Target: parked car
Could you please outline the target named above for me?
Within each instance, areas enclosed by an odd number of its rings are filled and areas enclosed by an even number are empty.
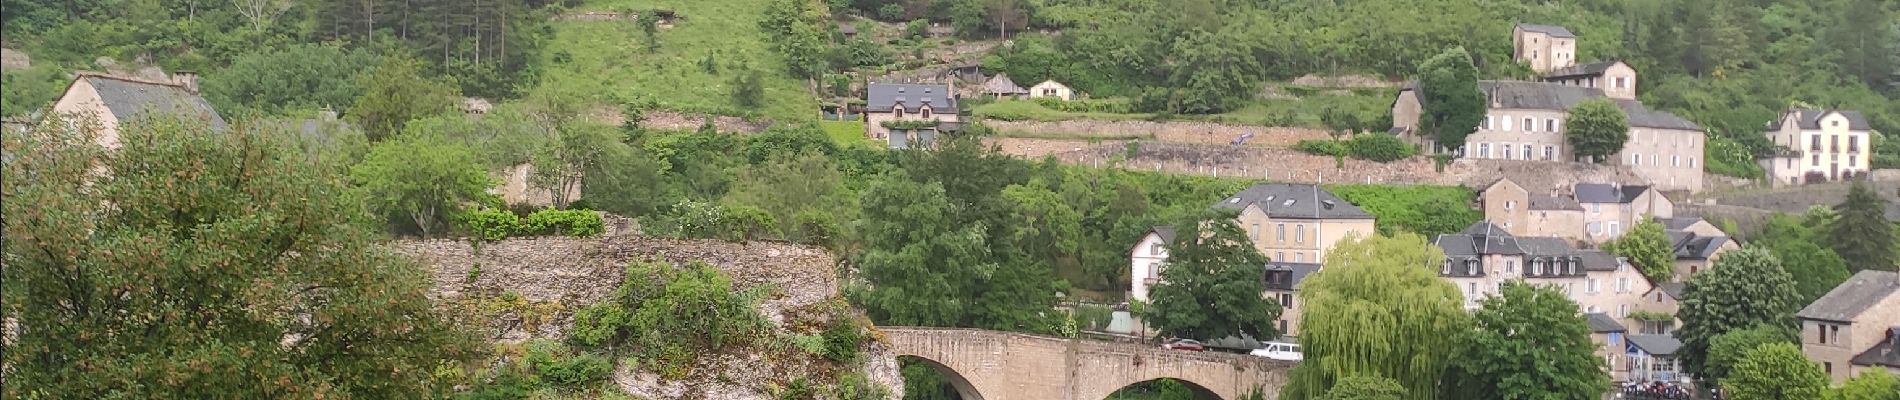
[[[1174,339],[1164,343],[1161,348],[1174,350],[1193,351],[1205,351],[1207,347],[1198,341],[1190,339]]]
[[[1303,360],[1303,355],[1299,344],[1280,342],[1268,342],[1265,347],[1251,351],[1251,355],[1263,357],[1276,360],[1291,361],[1299,361]]]

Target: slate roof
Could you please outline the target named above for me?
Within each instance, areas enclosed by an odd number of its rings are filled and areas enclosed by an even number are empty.
[[[1662,335],[1640,334],[1628,336],[1627,341],[1630,347],[1638,349],[1655,356],[1668,356],[1672,355],[1681,348],[1682,343],[1671,335]]]
[[[1686,288],[1686,283],[1680,282],[1665,282],[1655,286],[1655,289],[1663,291],[1666,294],[1672,299],[1680,300]]]
[[[78,79],[91,85],[108,111],[121,122],[128,122],[154,114],[172,113],[205,118],[211,128],[219,130],[227,129],[227,123],[204,98],[182,86],[156,83],[92,73],[80,73]]]
[[[1572,188],[1578,203],[1632,203],[1636,198],[1649,189],[1647,185],[1624,185],[1589,183],[1578,183]]]
[[[1606,314],[1602,313],[1587,313],[1585,315],[1588,323],[1594,333],[1625,332],[1628,331],[1622,324]]]
[[[1612,60],[1587,64],[1575,65],[1547,72],[1543,76],[1544,79],[1553,79],[1586,76],[1600,76],[1610,67],[1622,63],[1621,61]]]
[[[1269,273],[1278,272],[1291,272],[1291,278],[1284,286],[1271,284],[1267,286],[1272,289],[1289,290],[1296,288],[1307,277],[1321,268],[1321,264],[1311,263],[1270,262],[1265,266],[1265,270]]]
[[[1864,270],[1857,273],[1797,313],[1798,318],[1830,321],[1851,322],[1869,308],[1884,301],[1900,301],[1894,294],[1900,291],[1900,273],[1872,270]]]
[[[1621,264],[1616,256],[1599,250],[1587,250],[1578,252],[1582,262],[1582,267],[1587,271],[1614,271]]]
[[[1483,255],[1521,255],[1526,253],[1519,245],[1517,238],[1511,235],[1504,229],[1485,221],[1481,221],[1456,234],[1442,234],[1435,241],[1447,257],[1473,257]]]
[[[1526,256],[1539,257],[1561,257],[1578,256],[1579,252],[1565,239],[1552,237],[1517,237],[1519,248],[1523,250]]]
[[[1553,37],[1566,38],[1574,38],[1575,35],[1562,26],[1520,23],[1515,26],[1523,31],[1544,33]]]
[[[1731,239],[1726,236],[1704,236],[1685,231],[1673,230],[1667,230],[1666,234],[1671,238],[1675,249],[1676,259],[1705,260],[1713,256],[1715,252]]]
[[[1479,82],[1479,87],[1498,108],[1565,111],[1584,101],[1606,97],[1601,90],[1555,83],[1537,82],[1485,80]],[[1670,113],[1648,109],[1636,100],[1611,99],[1626,113],[1630,127],[1641,127],[1701,131],[1701,126]]]
[[[1151,228],[1151,231],[1158,235],[1163,243],[1172,243],[1176,235],[1175,229],[1173,226],[1163,225],[1158,225]]]
[[[1256,205],[1271,218],[1314,219],[1373,219],[1373,216],[1352,204],[1315,185],[1307,184],[1264,183],[1254,185],[1228,198],[1215,203],[1211,207],[1215,209],[1242,211],[1249,205]]]
[[[1900,368],[1900,326],[1889,327],[1884,340],[1874,345],[1867,350],[1853,357],[1850,362],[1857,365],[1882,366],[1893,368]]]
[[[1583,211],[1582,207],[1576,200],[1564,197],[1531,194],[1529,197],[1529,210]]]
[[[1661,217],[1653,217],[1653,220],[1663,225],[1668,230],[1683,230],[1699,222],[1703,221],[1701,218],[1691,217],[1665,218]]]
[[[1027,89],[1021,87],[1008,77],[1006,73],[999,73],[985,82],[984,89],[984,94],[996,94],[1005,95],[1022,94],[1029,93]]]
[[[1849,123],[1849,129],[1859,131],[1870,130],[1870,126],[1866,117],[1858,111],[1842,110],[1800,109],[1795,111],[1799,114],[1799,127],[1802,129],[1821,129],[1820,120],[1829,113],[1839,113],[1846,117]]]
[[[907,112],[917,112],[926,104],[937,110],[945,110],[953,112],[957,107],[956,98],[951,94],[947,85],[923,84],[872,83],[867,86],[867,112],[890,112],[897,106],[901,104]]]

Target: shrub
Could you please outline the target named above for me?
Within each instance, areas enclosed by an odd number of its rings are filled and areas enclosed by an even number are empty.
[[[693,354],[706,350],[747,344],[769,330],[770,324],[757,310],[762,290],[737,290],[723,273],[698,261],[679,268],[663,262],[636,262],[629,266],[622,284],[608,299],[577,311],[571,339],[574,343],[591,347],[629,345],[658,373],[672,378],[689,373]]]
[[[521,219],[511,212],[503,210],[484,209],[462,214],[462,230],[468,234],[485,241],[496,241],[504,239],[514,234],[521,223]]]
[[[1314,139],[1301,140],[1295,144],[1294,149],[1308,154],[1330,156],[1343,156],[1349,153],[1347,146],[1344,142],[1334,140]]]
[[[788,233],[789,238],[796,243],[824,246],[828,248],[832,247],[843,232],[843,225],[838,222],[833,214],[815,210],[806,210],[796,213],[793,217],[793,231]]]
[[[1348,145],[1351,157],[1380,162],[1389,162],[1407,158],[1413,155],[1415,149],[1398,137],[1389,134],[1370,133],[1355,135]]]
[[[593,354],[580,354],[549,363],[539,365],[537,368],[546,381],[558,386],[575,387],[605,380],[612,371],[611,362],[604,357]]]
[[[1082,305],[1077,305],[1072,312],[1079,326],[1084,329],[1089,329],[1098,330],[1106,328],[1113,318],[1113,310],[1109,307],[1101,305],[1084,304]]]
[[[860,345],[865,339],[864,329],[851,319],[840,317],[835,319],[822,334],[824,349],[823,354],[829,359],[836,362],[849,364],[857,362],[860,354]]]
[[[841,376],[831,397],[840,400],[880,400],[890,398],[890,390],[871,381],[860,372],[850,372]]]
[[[769,213],[757,207],[741,205],[724,208],[722,215],[721,224],[724,228],[722,238],[735,241],[751,240],[781,237],[776,218]]]
[[[583,237],[599,235],[604,231],[604,222],[598,213],[585,210],[567,210],[545,209],[530,214],[525,220],[518,235],[561,235]]]

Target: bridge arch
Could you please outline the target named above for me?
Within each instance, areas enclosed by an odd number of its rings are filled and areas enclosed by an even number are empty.
[[[1111,396],[1128,390],[1140,388],[1144,384],[1149,385],[1148,388],[1170,393],[1174,388],[1169,387],[1170,383],[1180,390],[1188,391],[1195,400],[1223,400],[1213,390],[1199,384],[1189,381],[1170,378],[1159,378],[1154,380],[1138,382],[1112,390],[1108,395]]]
[[[902,355],[898,357],[900,362],[907,359],[915,361],[928,367],[938,373],[946,382],[950,386],[958,393],[960,400],[984,400],[983,396],[969,380],[956,370],[940,362],[926,357],[911,355]],[[905,382],[906,386],[914,383]]]
[[[1214,399],[1235,400],[1257,391],[1270,400],[1277,398],[1278,389],[1285,384],[1291,364],[1247,355],[1173,351],[1150,345],[1083,340],[973,329],[902,327],[879,327],[895,354],[925,360],[967,383],[967,391],[959,387],[965,398],[978,398],[988,400],[1046,399],[1065,400],[1102,400],[1119,389],[1144,382],[1167,378],[1187,383]]]

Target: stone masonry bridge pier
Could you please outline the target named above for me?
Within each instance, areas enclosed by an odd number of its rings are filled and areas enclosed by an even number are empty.
[[[1276,399],[1293,363],[1246,355],[1211,352],[1204,353],[1169,350],[1155,346],[1062,338],[973,329],[906,327],[880,327],[896,355],[914,357],[938,369],[966,400],[1101,400],[1120,389],[1134,384],[1165,378],[1175,379],[1194,389],[1204,399],[1237,400],[1259,391],[1264,399]]]

